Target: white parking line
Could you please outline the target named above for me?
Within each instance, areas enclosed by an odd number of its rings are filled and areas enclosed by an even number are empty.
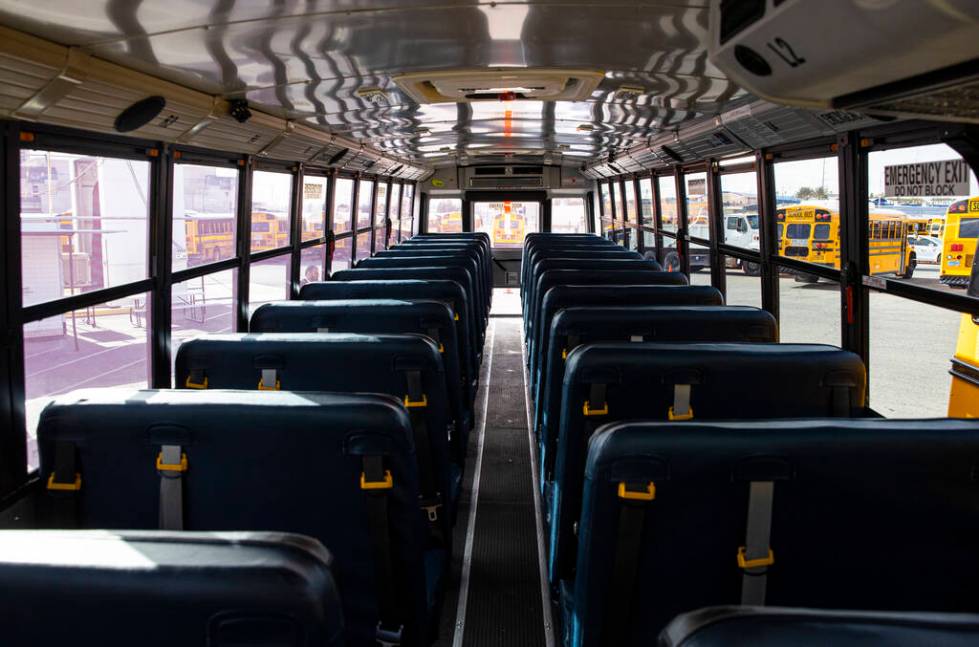
[[[469,519],[467,524],[466,541],[461,572],[455,629],[453,640],[453,647],[462,647],[463,642],[470,573],[480,478],[490,385],[492,361],[495,342],[495,321],[490,326],[489,354],[484,366],[484,376],[481,380],[481,386],[484,390],[483,402],[477,426],[478,430],[478,443],[470,501]]]

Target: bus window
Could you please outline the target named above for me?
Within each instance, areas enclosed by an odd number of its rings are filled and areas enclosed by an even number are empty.
[[[150,163],[143,161],[35,150],[21,150],[21,213],[22,297],[24,306],[61,299],[73,295],[135,282],[148,277],[148,215]]]
[[[350,269],[352,260],[352,245],[350,236],[335,241],[335,246],[330,266],[330,270],[331,274],[346,269]]]
[[[335,194],[333,202],[333,224],[332,229],[335,234],[339,234],[351,231],[352,217],[352,208],[354,181],[348,178],[337,178],[335,182]]]
[[[325,216],[327,185],[327,178],[318,176],[303,176],[302,224],[301,240],[304,241],[321,238],[325,235]]]
[[[428,204],[428,232],[437,233],[458,233],[463,231],[462,214],[462,201],[458,198],[430,198]]]
[[[588,233],[584,197],[553,197],[551,204],[551,231],[558,233]]]
[[[653,178],[643,178],[639,180],[640,193],[639,200],[639,219],[642,225],[653,228],[652,182]]]
[[[729,173],[721,175],[721,185],[723,216],[724,225],[722,229],[723,242],[729,245],[759,251],[759,227],[757,191],[757,177],[754,171],[738,173]]]
[[[304,248],[301,252],[299,285],[300,287],[307,284],[322,281],[326,279],[325,270],[327,259],[327,245],[319,245],[314,247]]]
[[[676,232],[678,228],[678,222],[675,181],[673,176],[662,176],[657,178],[659,191],[660,206],[662,214],[662,231],[667,232]]]
[[[255,171],[253,175],[252,190],[252,231],[250,251],[254,253],[288,246],[290,242],[290,225],[291,199],[293,176],[286,173],[262,171]],[[255,224],[261,225],[256,229]]]
[[[870,407],[886,417],[909,418],[941,417],[946,415],[950,393],[949,361],[955,352],[961,314],[956,312],[874,290],[869,293],[870,302],[869,317],[871,328],[869,358],[869,385]],[[894,344],[893,340],[907,338],[910,333],[912,341],[909,345]]]
[[[171,371],[180,345],[187,340],[203,334],[234,332],[236,317],[237,269],[232,269],[218,272],[176,283],[172,286],[171,303]]]
[[[235,242],[239,172],[234,168],[185,164],[174,164],[174,173],[172,241],[172,267],[174,271],[234,257],[237,253]]]
[[[248,301],[249,309],[249,316],[258,306],[269,302],[289,299],[290,271],[291,258],[289,254],[284,254],[250,264]]]
[[[706,173],[702,172],[683,175],[686,189],[685,206],[687,217],[687,233],[692,238],[706,241],[710,239],[709,213],[706,186]],[[710,284],[710,257],[708,247],[691,240],[689,247],[689,260],[692,284]],[[696,273],[703,274],[707,281],[702,277]]]
[[[973,230],[970,237],[969,196],[979,196],[976,179],[958,153],[947,144],[933,144],[871,152],[868,157],[868,188],[871,217],[870,258],[870,273],[909,281],[917,285],[937,289],[965,287],[971,270],[975,238],[979,231]],[[929,171],[937,179],[927,180]],[[877,233],[876,224],[881,224],[881,232]],[[979,208],[974,220],[979,223]]]
[[[362,259],[367,258],[371,256],[371,234],[370,229],[357,233],[356,240],[356,259]]]
[[[412,211],[414,184],[406,182],[403,186],[400,209],[400,240],[406,240],[411,236],[413,224],[412,218],[413,216]]]
[[[601,227],[599,231],[606,237],[610,237],[613,229],[613,210],[612,195],[609,182],[599,182],[599,187],[601,195],[601,210],[600,214],[601,222]]]
[[[357,227],[358,231],[367,228],[371,227],[371,212],[374,190],[374,182],[369,180],[361,180],[359,186]]]
[[[388,185],[384,182],[379,182],[375,202],[375,209],[374,224],[375,250],[387,249],[386,232],[386,219],[388,204]]]
[[[637,222],[638,216],[635,189],[634,183],[632,179],[625,179],[624,184],[625,221],[623,223],[623,227],[626,237],[626,244],[630,249],[635,250],[638,248],[638,243],[637,230],[634,228]]]
[[[28,470],[34,470],[39,466],[36,433],[40,412],[52,397],[85,387],[147,387],[149,378],[149,339],[151,327],[148,293],[141,293],[24,324],[24,373],[26,402],[27,456]]]
[[[521,247],[526,234],[540,231],[540,202],[503,201],[501,202],[476,202],[473,207],[474,221],[474,231],[488,233],[495,249],[517,249]]]
[[[760,271],[753,268],[744,269],[742,260],[732,256],[722,256],[726,268],[726,284],[725,305],[739,305],[762,308],[762,289]]]
[[[840,288],[837,282],[821,280],[818,284],[800,283],[797,277],[791,274],[783,273],[779,280],[779,319],[780,341],[784,343],[820,343],[838,346],[842,343],[840,306]]]

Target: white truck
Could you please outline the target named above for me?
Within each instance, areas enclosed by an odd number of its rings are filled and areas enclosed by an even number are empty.
[[[755,251],[760,250],[759,239],[759,216],[754,213],[725,214],[724,221],[723,242],[728,245]],[[689,248],[690,268],[692,273],[710,266],[709,249],[699,245],[691,244]],[[751,276],[757,276],[760,272],[760,266],[756,263],[744,262],[736,258],[728,257],[727,262],[730,267],[736,267],[740,266],[745,273]],[[689,237],[694,238],[709,239],[709,232],[707,222],[699,221],[689,224]],[[675,255],[675,250],[666,253]]]

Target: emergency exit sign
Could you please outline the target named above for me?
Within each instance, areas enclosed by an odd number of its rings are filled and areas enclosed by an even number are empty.
[[[892,165],[884,167],[885,196],[893,197],[965,196],[969,194],[969,167],[962,158],[949,160]]]

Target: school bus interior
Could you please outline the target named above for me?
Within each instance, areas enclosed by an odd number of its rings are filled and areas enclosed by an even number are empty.
[[[979,465],[979,6],[972,0],[615,0],[276,0],[0,0],[0,335],[0,643],[12,645],[539,647],[975,644],[979,638],[979,512],[976,483]]]

